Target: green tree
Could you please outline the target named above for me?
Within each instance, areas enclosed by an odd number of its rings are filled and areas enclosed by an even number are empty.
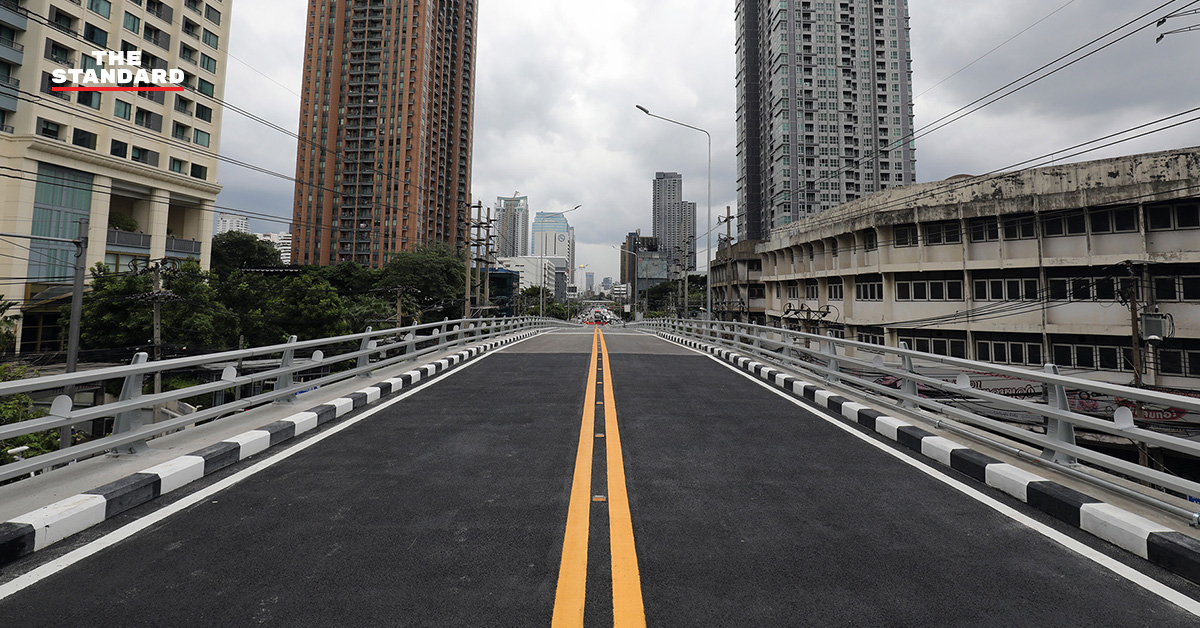
[[[21,318],[20,310],[16,301],[0,300],[0,353],[8,353],[15,349],[17,342],[16,334],[15,333],[17,324]]]
[[[370,268],[349,261],[345,261],[331,266],[314,267],[319,276],[325,279],[343,298],[355,295],[360,295],[375,291],[379,288],[383,274],[382,270]]]
[[[111,274],[106,266],[99,263],[91,269],[92,277],[91,290],[84,295],[80,332],[80,344],[82,348],[99,349],[146,346],[152,340],[152,310],[146,297],[152,290],[151,277],[146,274]],[[69,321],[70,313],[69,306],[64,306],[60,311],[60,320]]]
[[[420,317],[423,323],[461,316],[463,309],[463,296],[465,288],[465,263],[463,258],[452,249],[442,246],[432,247],[421,247],[409,252],[398,253],[384,266],[379,287],[394,300],[395,290],[402,289],[420,309]]]
[[[81,347],[88,349],[106,349],[135,347],[148,348],[153,341],[153,282],[151,273],[127,274],[113,274],[101,263],[92,268],[92,290],[85,295],[81,325]],[[201,271],[197,262],[189,260],[177,270],[163,269],[162,274],[163,300],[160,304],[163,346],[188,347],[192,349],[219,349],[228,347],[235,339],[233,313],[221,303],[213,286],[215,279],[212,275]],[[61,320],[69,320],[69,305],[60,310]]]
[[[278,251],[271,243],[258,239],[255,235],[238,232],[227,232],[214,237],[212,241],[211,266],[212,272],[220,277],[224,277],[233,270],[244,268],[271,268],[283,266]]]
[[[54,430],[9,438],[0,442],[0,464],[12,462],[16,459],[6,453],[10,449],[23,446],[31,447],[23,456],[30,457],[56,450],[58,445],[58,433]],[[23,394],[0,397],[0,425],[7,425],[40,417],[46,414],[44,410],[34,408],[31,397]],[[27,376],[26,367],[17,365],[0,364],[0,381],[11,381],[23,379]]]

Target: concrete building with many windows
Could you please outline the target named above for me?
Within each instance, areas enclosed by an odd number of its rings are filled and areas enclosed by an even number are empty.
[[[915,182],[915,151],[911,140],[913,113],[907,0],[847,0],[824,2],[801,0],[736,0],[736,85],[739,239],[763,239],[771,231],[805,215],[821,212],[880,190]]]
[[[280,232],[278,233],[260,233],[255,235],[260,239],[269,242],[279,251],[282,265],[291,265],[292,253],[291,248],[292,234],[287,232]]]
[[[535,256],[523,256],[519,257],[499,257],[496,262],[505,269],[520,273],[519,290],[523,291],[532,287],[542,287],[548,292],[553,292],[556,285],[556,272],[560,264],[566,264],[561,258],[543,258]]]
[[[529,205],[527,196],[515,196],[511,197],[497,197],[495,222],[497,230],[497,254],[501,257],[521,257],[529,254]]]
[[[683,179],[680,174],[672,172],[657,172],[652,184],[652,212],[653,236],[659,240],[659,249],[673,259],[687,270],[694,270],[696,266],[696,244],[695,237],[696,203],[683,200]]]
[[[243,215],[223,213],[217,214],[215,234],[220,235],[224,233],[231,232],[250,233],[250,227],[249,218]]]
[[[567,277],[568,283],[574,283],[575,258],[575,232],[563,214],[558,212],[538,212],[535,216],[533,224],[533,241],[532,254],[559,257],[565,258],[567,263]]]
[[[1065,372],[1121,383],[1133,381],[1131,301],[1136,300],[1143,344],[1144,384],[1179,389],[1200,390],[1200,199],[1200,149],[1191,148],[977,177],[963,177],[883,191],[772,231],[768,240],[757,246],[766,292],[765,315],[770,324],[892,346],[903,342],[920,351],[1039,369],[1051,361]],[[806,324],[804,312],[824,309],[829,315]]]
[[[746,240],[718,249],[713,258],[711,271],[713,316],[718,320],[766,324],[766,289],[762,281],[762,259],[755,249],[762,241]]]
[[[213,205],[218,194],[217,167],[230,20],[231,0],[26,0],[0,3],[0,164],[7,169],[0,179],[0,209],[6,232],[69,239],[77,238],[80,218],[89,220],[86,265],[105,262],[112,272],[125,272],[162,258],[196,259],[207,268],[214,223]],[[18,303],[22,314],[20,337],[21,351],[57,350],[61,344],[59,308],[68,301],[75,249],[70,243],[8,238],[0,242],[0,274],[5,277],[4,298]],[[141,70],[182,69],[184,92],[57,91],[51,78],[55,69],[104,70],[93,52],[141,52]]]
[[[293,256],[296,263],[325,265],[348,261],[375,268],[387,263],[393,253],[435,243],[459,246],[467,240],[471,166],[476,24],[476,0],[447,0],[432,4],[415,0],[309,0],[306,36],[293,221]]]

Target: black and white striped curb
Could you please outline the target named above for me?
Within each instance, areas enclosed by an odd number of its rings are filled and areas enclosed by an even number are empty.
[[[537,335],[541,330],[530,330],[464,349],[452,355],[312,408],[139,472],[84,493],[75,495],[17,517],[0,524],[0,567],[5,565],[187,484],[342,417],[355,410],[457,367],[489,351]]]
[[[903,446],[1008,494],[1072,526],[1079,528],[1194,582],[1200,583],[1200,542],[1196,539],[1050,480],[998,460],[797,378],[777,369],[718,346],[658,331],[659,336],[670,341],[709,353],[790,393],[890,439]]]

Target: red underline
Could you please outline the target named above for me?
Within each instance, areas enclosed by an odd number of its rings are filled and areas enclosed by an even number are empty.
[[[96,87],[52,87],[52,91],[60,92],[67,91],[118,91],[141,92],[185,91],[185,87],[181,86],[175,87],[109,87],[98,86]]]

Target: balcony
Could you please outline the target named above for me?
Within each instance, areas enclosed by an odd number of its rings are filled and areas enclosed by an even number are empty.
[[[172,236],[168,236],[166,242],[166,251],[168,255],[173,254],[181,255],[200,256],[201,244],[199,241],[179,238]]]
[[[122,247],[143,250],[149,250],[151,235],[142,233],[135,233],[111,229],[107,231],[106,244],[110,247]]]

